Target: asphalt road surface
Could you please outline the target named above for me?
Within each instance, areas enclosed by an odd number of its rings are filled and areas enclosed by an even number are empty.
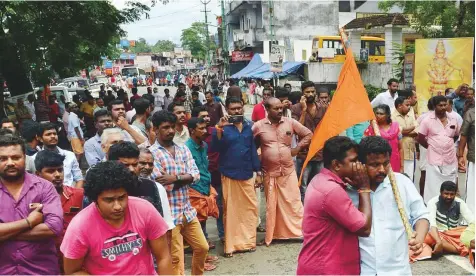
[[[210,250],[210,255],[218,255],[220,259],[216,263],[218,269],[205,274],[214,275],[229,275],[233,274],[248,275],[290,275],[296,273],[297,259],[302,243],[298,241],[290,242],[273,242],[270,247],[262,246],[257,248],[256,252],[250,253],[234,254],[233,258],[223,258],[223,246],[219,241],[216,225],[216,220],[212,218],[207,221],[207,230],[209,235],[209,239],[216,244],[216,249]],[[411,265],[413,275],[474,275],[474,270],[467,259],[456,255],[447,255],[437,259],[421,261],[415,263]],[[264,193],[261,194],[261,203],[260,214],[263,226],[265,226],[265,206]],[[185,265],[187,274],[191,274],[191,254],[186,254]],[[166,87],[160,86],[159,91],[162,95],[165,88],[169,88],[172,96],[175,94],[176,89],[173,87]],[[246,105],[245,112],[245,116],[250,119],[252,107]],[[139,88],[139,95],[146,93],[146,88],[143,87]],[[264,233],[258,233],[257,241],[264,239]],[[465,183],[464,176],[460,174],[460,183]],[[415,177],[418,182],[419,173]]]

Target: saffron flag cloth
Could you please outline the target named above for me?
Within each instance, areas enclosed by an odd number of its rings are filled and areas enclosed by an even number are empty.
[[[310,144],[309,151],[302,168],[303,172],[309,161],[317,152],[323,148],[325,142],[330,138],[338,135],[348,128],[358,123],[375,119],[374,113],[367,94],[361,79],[351,48],[347,46],[346,51],[346,57],[339,76],[337,88],[330,104],[323,118],[317,127]],[[345,46],[347,40],[342,29],[341,34]],[[300,184],[303,173],[301,173]]]

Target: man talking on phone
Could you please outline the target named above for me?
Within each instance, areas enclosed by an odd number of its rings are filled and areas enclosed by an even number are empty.
[[[84,190],[81,188],[76,188],[64,185],[64,175],[63,162],[65,158],[64,156],[55,152],[45,150],[38,153],[35,160],[36,175],[52,183],[60,197],[62,206],[64,219],[63,222],[63,231],[56,239],[56,243],[61,273],[64,274],[63,263],[63,255],[59,249],[67,228],[73,218],[83,207]]]
[[[58,259],[55,244],[55,238],[61,235],[63,228],[63,215],[60,198],[51,183],[34,175],[25,172],[25,145],[23,140],[16,135],[0,135],[0,253],[0,275],[27,274],[59,275]]]
[[[221,118],[212,135],[212,147],[213,151],[219,152],[219,170],[221,174],[223,194],[223,208],[224,212],[223,217],[225,228],[225,257],[231,257],[234,252],[254,252],[256,249],[256,223],[258,218],[257,199],[255,191],[255,179],[253,172],[261,175],[261,166],[258,158],[257,149],[253,139],[252,123],[243,119],[243,104],[240,98],[231,97],[226,100],[226,107],[228,115]]]

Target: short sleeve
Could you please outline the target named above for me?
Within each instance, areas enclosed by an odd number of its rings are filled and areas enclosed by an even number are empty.
[[[419,127],[419,134],[421,134],[425,136],[428,136],[429,129],[428,128],[428,117],[424,119],[423,119]]]
[[[160,214],[153,206],[153,205],[146,201],[143,207],[147,209],[143,211],[140,213],[145,213],[149,215],[147,215],[148,221],[146,227],[146,234],[147,240],[154,240],[159,238],[165,234],[169,228],[167,224]]]
[[[365,225],[366,221],[364,214],[359,211],[353,204],[348,194],[340,187],[336,187],[329,192],[325,198],[324,205],[324,210],[338,223],[351,232],[355,232],[362,228]]]
[[[464,115],[463,124],[462,122],[461,131],[461,135],[466,136],[470,135],[469,134],[469,131],[471,123],[471,116],[473,115],[469,114],[472,112],[466,112]]]
[[[79,259],[85,257],[89,249],[89,246],[87,236],[83,233],[82,228],[86,224],[82,224],[82,221],[77,217],[72,220],[67,229],[64,238],[60,247],[60,249],[64,256],[69,259]]]

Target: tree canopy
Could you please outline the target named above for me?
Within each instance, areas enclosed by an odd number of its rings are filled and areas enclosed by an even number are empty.
[[[139,38],[139,39],[135,41],[135,46],[131,47],[130,48],[131,51],[135,53],[150,53],[152,52],[152,48],[147,42],[144,38]]]
[[[166,52],[170,52],[174,50],[175,45],[172,41],[168,40],[158,40],[155,45],[150,45],[144,38],[140,38],[135,42],[135,46],[130,48],[131,51],[135,53],[153,53]]]
[[[182,47],[191,51],[192,55],[197,58],[201,60],[205,60],[207,55],[207,48],[206,29],[206,24],[202,22],[194,22],[190,27],[182,30],[181,39]],[[215,42],[210,40],[209,39],[210,46],[210,50],[215,50],[216,46]]]
[[[154,53],[163,52],[172,52],[176,46],[175,43],[169,40],[158,40],[154,46],[152,48]]]
[[[28,91],[29,80],[26,76],[30,73],[39,85],[49,83],[49,79],[56,73],[61,77],[67,77],[76,75],[78,71],[89,66],[101,64],[101,57],[106,56],[113,58],[119,54],[116,45],[125,32],[120,26],[139,19],[142,15],[150,10],[149,6],[136,2],[127,2],[124,10],[118,10],[108,1],[87,1],[83,2],[69,1],[2,1],[0,5],[0,75],[6,79],[12,94],[20,94]]]
[[[412,27],[426,38],[441,38],[464,37],[474,37],[475,15],[475,1],[467,1],[459,0],[459,7],[455,1],[399,1],[387,0],[378,3],[380,9],[387,11],[396,6],[402,8],[404,13],[412,15],[411,21]]]

